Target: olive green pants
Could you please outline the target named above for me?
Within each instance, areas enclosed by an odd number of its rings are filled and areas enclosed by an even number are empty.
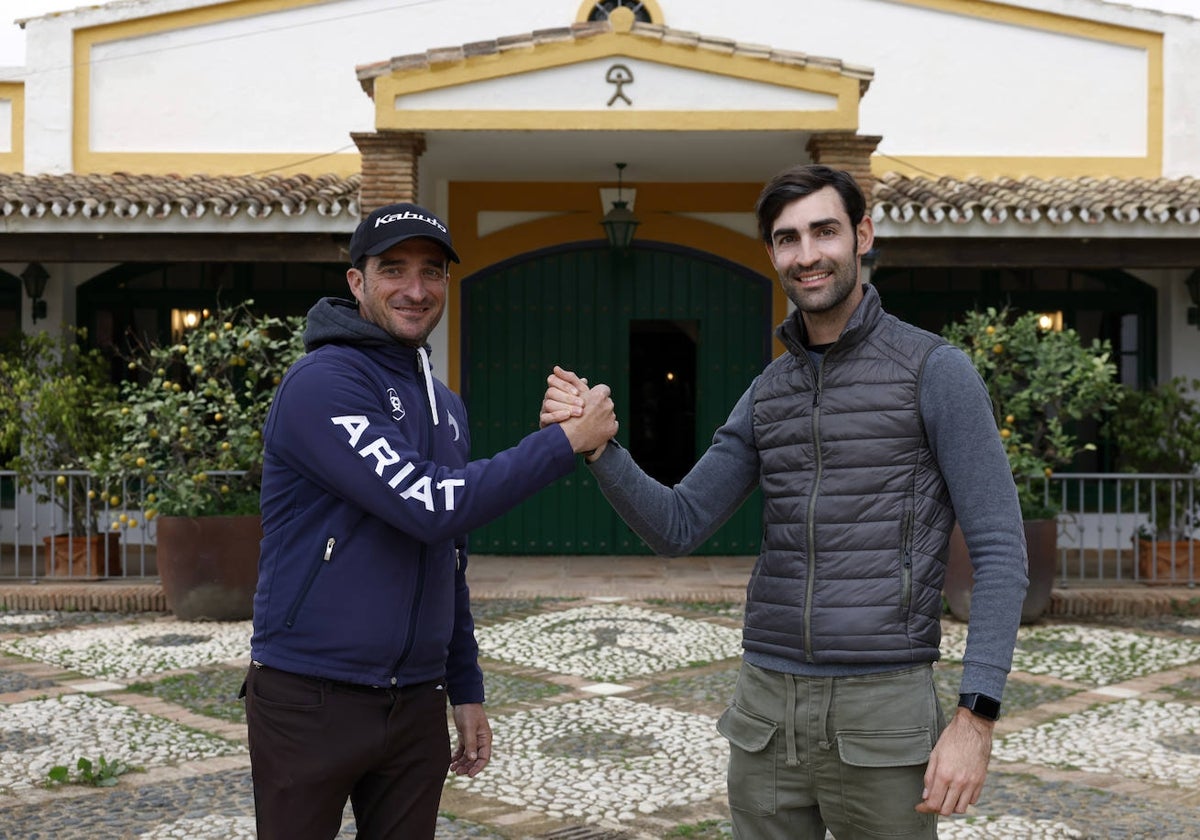
[[[734,837],[738,840],[825,840],[827,827],[837,840],[864,838],[937,839],[937,816],[916,813],[929,755],[946,722],[937,698],[930,664],[865,676],[817,678],[796,676],[765,670],[743,662],[732,704],[718,721],[718,730],[730,743],[728,786]]]

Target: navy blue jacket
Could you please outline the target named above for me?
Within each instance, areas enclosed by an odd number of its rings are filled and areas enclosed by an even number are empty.
[[[451,704],[476,703],[484,700],[466,578],[465,536],[575,468],[575,457],[564,432],[555,425],[535,432],[493,458],[469,461],[468,421],[461,399],[440,382],[428,377],[417,349],[399,345],[381,329],[359,318],[355,302],[326,298],[312,308],[304,340],[310,352],[287,371],[264,426],[264,462],[261,503],[263,528],[251,655],[254,661],[280,670],[365,685],[404,685],[445,678]]]

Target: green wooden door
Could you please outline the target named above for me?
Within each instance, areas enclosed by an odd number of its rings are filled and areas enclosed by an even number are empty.
[[[701,455],[743,391],[769,358],[771,284],[760,276],[698,252],[644,244],[621,256],[591,244],[542,252],[483,271],[464,282],[463,392],[470,412],[473,458],[486,457],[515,443],[535,428],[547,377],[554,363],[611,386],[621,428],[618,438],[652,474],[670,484]],[[647,554],[645,544],[612,512],[582,463],[575,472],[471,536],[471,550],[478,554]],[[761,534],[761,504],[757,492],[696,554],[740,555],[757,553]]]

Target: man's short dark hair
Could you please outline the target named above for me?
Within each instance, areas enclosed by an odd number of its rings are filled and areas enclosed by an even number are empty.
[[[756,203],[755,211],[761,237],[765,243],[770,244],[773,224],[786,206],[796,200],[812,194],[826,187],[833,187],[842,199],[843,206],[853,226],[858,226],[866,212],[866,202],[863,192],[854,178],[848,172],[817,164],[796,165],[780,172],[765,185]]]

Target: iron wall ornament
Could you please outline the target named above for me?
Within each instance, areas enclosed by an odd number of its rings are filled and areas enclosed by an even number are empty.
[[[634,83],[634,77],[632,72],[625,64],[613,64],[606,73],[606,82],[616,85],[616,91],[607,103],[607,107],[611,107],[619,99],[624,100],[629,106],[633,104],[623,89],[624,85]]]

